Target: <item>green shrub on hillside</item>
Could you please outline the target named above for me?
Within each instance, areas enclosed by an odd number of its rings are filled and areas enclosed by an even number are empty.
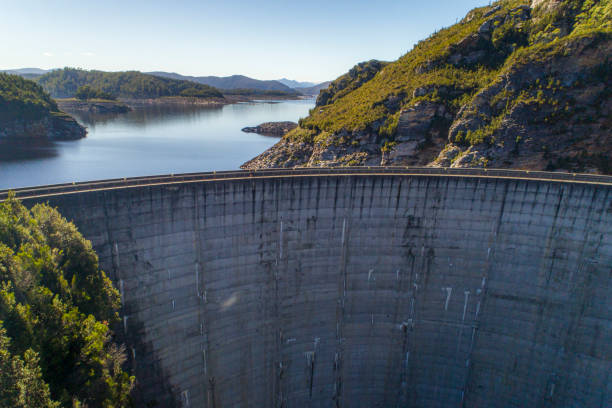
[[[78,88],[75,94],[75,98],[82,100],[98,99],[107,100],[116,100],[117,98],[111,94],[102,91],[98,89],[95,89],[87,85],[83,85]]]
[[[27,120],[37,119],[50,113],[59,111],[58,107],[51,97],[43,89],[43,88],[34,82],[23,78],[19,76],[0,73],[0,120],[13,120],[17,118]]]
[[[63,407],[81,406],[112,407],[125,407],[130,405],[130,393],[134,379],[121,369],[126,357],[123,349],[111,341],[112,333],[109,328],[118,321],[119,294],[107,276],[98,268],[98,259],[89,242],[83,238],[74,225],[68,222],[55,210],[46,205],[37,205],[30,211],[14,198],[10,197],[7,201],[0,203],[0,367],[11,367],[11,375],[0,369],[0,385],[5,391],[0,398],[1,406],[53,407],[58,403]]]

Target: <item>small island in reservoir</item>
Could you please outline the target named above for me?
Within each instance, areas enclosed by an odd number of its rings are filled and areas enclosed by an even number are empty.
[[[294,122],[288,121],[283,121],[281,122],[266,122],[254,127],[246,127],[242,129],[243,132],[252,133],[256,133],[261,135],[282,137],[293,129],[297,128],[298,124]]]

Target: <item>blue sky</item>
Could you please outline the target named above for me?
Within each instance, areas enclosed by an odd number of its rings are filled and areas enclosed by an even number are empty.
[[[0,0],[1,19],[0,69],[28,67],[50,68],[68,66],[115,71],[131,69],[144,71],[161,70],[190,75],[220,75],[242,74],[260,79],[277,79],[283,77],[307,81],[322,81],[336,78],[358,62],[371,59],[394,60],[412,48],[413,44],[439,28],[453,24],[472,8],[488,4],[487,0],[378,1],[346,0],[275,1],[201,0],[120,0]]]

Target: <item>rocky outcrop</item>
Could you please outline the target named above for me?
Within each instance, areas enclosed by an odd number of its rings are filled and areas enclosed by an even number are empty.
[[[84,101],[75,99],[57,99],[56,101],[60,109],[67,112],[87,112],[97,114],[117,114],[130,112],[131,108],[127,105],[123,103],[115,101],[96,101],[92,100],[88,101]]]
[[[263,154],[243,164],[240,168],[247,169],[272,168],[281,167],[289,167],[302,166],[307,163],[313,152],[313,148],[312,144],[303,142],[294,142],[283,140],[269,149]]]
[[[609,142],[612,125],[612,102],[609,89],[612,84],[609,65],[605,60],[612,52],[612,42],[595,37],[585,37],[568,42],[560,53],[546,56],[538,60],[531,59],[513,66],[497,81],[477,94],[470,103],[463,106],[449,130],[448,136],[450,144],[432,164],[436,165],[458,167],[498,167],[548,169],[552,170],[567,167],[575,171],[610,172],[612,149]]]
[[[288,121],[281,122],[266,122],[254,127],[246,127],[241,130],[244,132],[251,133],[255,133],[267,136],[275,136],[282,137],[290,131],[297,128],[298,124],[294,122]]]
[[[34,120],[28,119],[22,119],[0,122],[0,138],[12,139],[14,141],[26,141],[30,139],[45,139],[53,141],[68,140],[76,140],[86,137],[86,129],[70,116],[60,112],[54,112],[49,115],[39,119]]]

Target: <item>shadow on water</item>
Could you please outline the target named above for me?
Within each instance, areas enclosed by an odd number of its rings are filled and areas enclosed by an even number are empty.
[[[43,138],[29,138],[26,140],[0,139],[0,161],[6,162],[30,160],[45,158],[50,158],[58,156],[58,152],[56,143]]]

